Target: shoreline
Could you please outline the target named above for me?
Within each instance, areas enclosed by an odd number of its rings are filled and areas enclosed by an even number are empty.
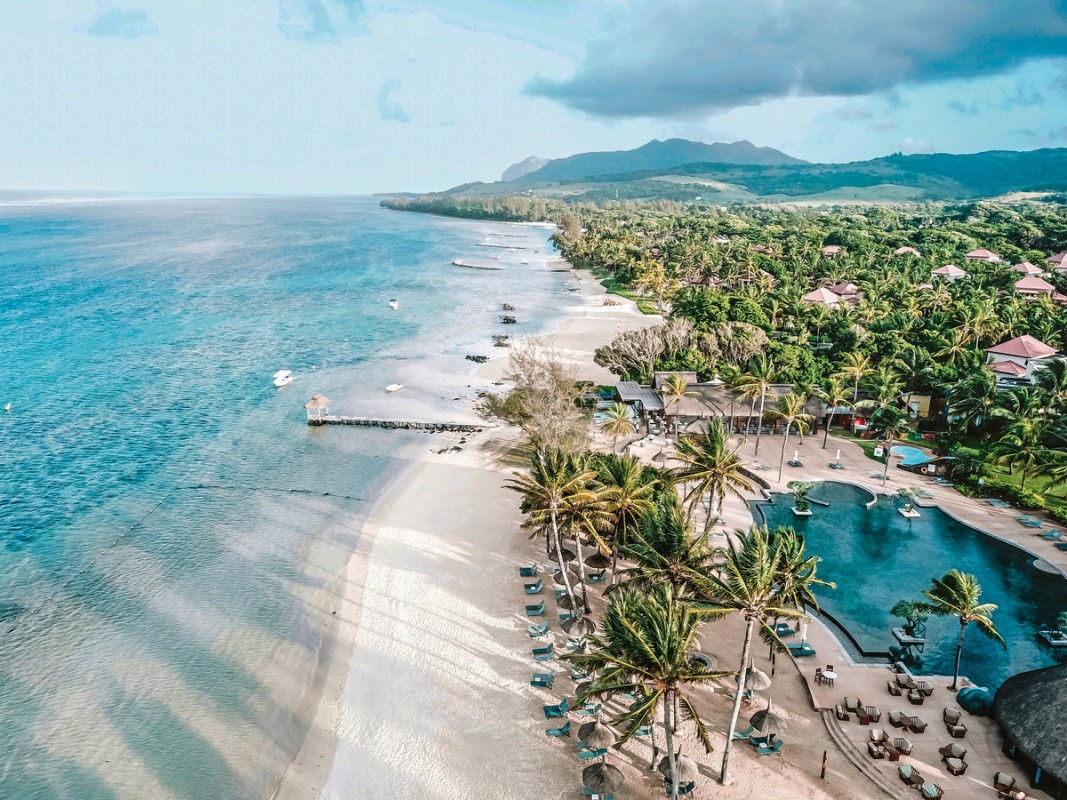
[[[321,690],[304,741],[270,797],[274,800],[305,800],[348,796],[339,787],[357,780],[364,786],[380,760],[380,729],[368,737],[360,730],[374,714],[370,704],[403,702],[403,697],[433,688],[425,684],[381,686],[371,698],[358,698],[365,663],[382,656],[375,629],[381,610],[434,593],[457,579],[455,571],[419,581],[415,598],[391,591],[399,580],[410,576],[411,570],[397,564],[394,555],[412,561],[427,550],[467,545],[448,522],[461,512],[424,514],[427,497],[461,495],[475,485],[495,500],[508,499],[511,519],[500,519],[508,508],[493,508],[493,501],[466,509],[481,524],[464,528],[509,531],[495,543],[503,547],[493,555],[517,563],[527,539],[518,529],[519,512],[509,493],[493,491],[503,483],[498,455],[516,443],[516,430],[503,426],[474,434],[439,434],[426,443],[414,442],[403,467],[392,475],[361,517],[359,540],[342,573],[335,578],[336,620],[328,633],[329,651],[320,656]],[[549,337],[571,363],[607,379],[615,378],[592,363],[593,349],[609,341],[618,330],[655,324],[661,318],[642,314],[633,303],[620,299],[618,306],[604,306],[605,291],[590,273],[571,269],[560,276],[574,281],[581,304],[567,304],[534,335]],[[483,364],[473,364],[459,372],[488,391],[503,378],[508,353],[506,349]],[[482,796],[477,782],[486,776],[471,774],[469,795],[462,794],[454,784],[409,796]],[[397,539],[397,531],[426,538],[426,549],[415,553]],[[498,629],[481,642],[484,657],[501,657]],[[494,605],[493,629],[501,628],[519,605]],[[488,659],[479,670],[489,686],[500,683]],[[383,781],[380,794],[368,793],[362,796],[390,796],[399,788]],[[468,446],[461,452],[439,453],[442,436],[447,450],[463,441]],[[438,650],[456,645],[447,635],[430,643]],[[507,687],[510,697],[524,703],[520,684]],[[521,650],[508,646],[506,656],[525,662]],[[510,577],[499,572],[491,576],[510,588]],[[434,677],[442,684],[459,676],[445,673]],[[387,578],[389,590],[379,591],[378,583]],[[470,603],[466,593],[450,600]],[[542,756],[552,757],[552,749],[542,748]],[[545,262],[564,264],[556,255]]]

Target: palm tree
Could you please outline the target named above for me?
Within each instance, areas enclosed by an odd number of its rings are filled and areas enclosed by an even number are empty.
[[[612,596],[605,612],[602,635],[589,635],[590,652],[564,655],[564,659],[586,672],[599,672],[599,676],[578,699],[582,700],[595,695],[629,692],[642,699],[629,710],[613,720],[625,729],[615,748],[621,747],[640,727],[654,722],[657,708],[662,708],[662,723],[665,731],[672,797],[677,797],[678,787],[673,736],[677,723],[671,715],[677,701],[683,707],[687,718],[693,721],[698,738],[710,754],[712,747],[706,725],[687,695],[688,688],[725,677],[727,673],[708,672],[702,664],[689,661],[689,652],[697,646],[701,619],[686,605],[674,602],[668,586],[660,586],[645,594],[623,590]]]
[[[636,529],[642,517],[654,507],[653,500],[657,492],[657,483],[647,479],[646,470],[636,457],[611,455],[598,460],[597,477],[600,487],[599,495],[604,507],[614,517],[611,537],[612,565],[612,583],[616,582],[616,571],[619,550],[629,543],[631,531]]]
[[[742,472],[743,463],[737,455],[737,449],[728,450],[728,434],[721,420],[714,420],[708,424],[706,433],[684,436],[678,441],[677,454],[685,465],[673,475],[675,482],[695,482],[685,496],[692,510],[707,493],[708,497],[706,529],[721,515],[727,493],[744,500],[743,491],[752,491],[752,486]]]
[[[757,430],[754,451],[754,456],[758,454],[765,403],[768,393],[772,393],[774,368],[764,353],[754,358],[749,372],[741,376],[738,380],[738,384],[743,396],[752,398],[752,410],[754,414],[756,401],[759,400],[759,415],[757,421]]]
[[[696,607],[696,613],[711,617],[737,612],[742,615],[746,623],[738,675],[738,691],[735,696],[722,763],[720,781],[724,784],[729,782],[728,767],[733,738],[737,723],[750,656],[753,637],[757,627],[770,629],[766,622],[772,618],[799,619],[805,615],[798,608],[797,598],[803,595],[812,606],[816,605],[808,592],[815,581],[814,570],[790,576],[784,572],[780,540],[767,529],[754,526],[747,532],[738,531],[738,537],[729,539],[722,573],[709,573],[701,590],[702,603]]]
[[[558,518],[560,529],[567,532],[573,537],[576,549],[576,557],[582,589],[582,604],[586,615],[591,612],[585,568],[583,548],[583,534],[587,535],[595,541],[599,547],[607,547],[601,534],[613,527],[614,517],[607,509],[599,495],[595,481],[596,473],[592,466],[591,456],[585,455],[574,458],[575,471],[588,476],[584,489],[575,491],[564,497],[559,509]]]
[[[980,368],[951,386],[948,393],[949,409],[950,415],[956,417],[965,429],[972,427],[977,430],[982,428],[984,424],[990,417],[997,416],[998,407],[997,400],[999,394],[996,375],[988,369]]]
[[[666,401],[666,428],[669,432],[671,423],[670,414],[671,406],[679,403],[684,397],[695,396],[699,393],[693,391],[689,391],[687,382],[680,374],[672,374],[667,376],[661,391]]]
[[[790,393],[781,397],[778,402],[778,409],[768,412],[768,416],[783,423],[785,427],[779,469],[778,481],[781,481],[784,467],[786,453],[791,427],[795,424],[802,435],[814,418],[810,415],[804,412],[804,399],[796,394]]]
[[[1050,449],[1046,442],[1053,426],[1047,421],[1024,416],[1012,423],[989,451],[996,464],[1008,467],[1013,475],[1018,468],[1020,475],[1020,490],[1024,490],[1028,477],[1037,473],[1041,467],[1050,457]]]
[[[677,602],[703,580],[704,575],[712,569],[715,549],[708,543],[708,532],[694,538],[692,521],[674,492],[661,496],[650,511],[643,516],[631,540],[622,550],[624,556],[635,565],[622,571],[619,587],[632,587],[645,592],[659,585],[670,585],[672,601]]]
[[[871,361],[869,357],[860,353],[854,352],[845,354],[838,375],[853,381],[852,402],[856,401],[861,380],[872,371]]]
[[[625,436],[632,435],[636,430],[636,426],[630,415],[630,410],[625,404],[616,402],[602,412],[603,418],[600,424],[601,429],[604,433],[613,437],[613,445],[612,452],[615,453],[617,448],[617,441],[620,435]]]
[[[1006,646],[991,618],[997,607],[995,604],[980,604],[981,587],[975,576],[954,569],[940,577],[933,579],[931,588],[922,592],[928,601],[922,604],[932,614],[942,617],[954,616],[959,619],[960,629],[956,651],[953,683],[949,690],[956,691],[964,638],[969,623],[974,622],[982,633]]]
[[[519,508],[530,518],[522,524],[524,529],[542,532],[550,539],[550,547],[554,546],[558,566],[561,572],[567,595],[576,606],[574,592],[569,579],[569,574],[563,552],[560,518],[561,512],[579,494],[588,492],[588,486],[595,474],[589,469],[579,470],[573,458],[560,451],[538,452],[533,455],[530,473],[521,475],[508,481],[507,487],[520,493],[523,497]]]
[[[823,449],[827,449],[828,436],[837,408],[850,408],[851,404],[847,391],[839,377],[831,377],[826,388],[817,393],[831,409],[824,436]]]
[[[871,416],[869,430],[883,439],[883,446],[885,462],[882,481],[882,487],[886,485],[890,460],[890,450],[892,443],[908,430],[908,416],[906,412],[892,406],[886,406],[876,410]]]

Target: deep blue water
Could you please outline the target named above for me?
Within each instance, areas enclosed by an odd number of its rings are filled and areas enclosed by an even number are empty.
[[[836,584],[836,590],[818,590],[820,604],[847,628],[866,651],[888,651],[897,644],[890,630],[902,623],[888,612],[898,599],[921,599],[921,592],[930,587],[931,580],[954,568],[977,575],[981,584],[983,601],[998,604],[993,619],[1007,646],[1002,647],[969,625],[960,670],[978,685],[995,688],[1015,673],[1067,661],[1067,653],[1057,652],[1040,641],[1035,633],[1041,624],[1054,624],[1059,613],[1067,608],[1067,581],[1061,575],[1044,573],[1033,566],[1035,556],[954,520],[936,508],[921,508],[921,518],[909,520],[896,513],[903,500],[881,497],[869,510],[863,506],[872,498],[868,492],[846,484],[827,482],[817,484],[810,497],[830,502],[830,506],[812,505],[813,516],[799,519],[791,513],[788,499],[753,505],[765,514],[768,525],[793,527],[804,535],[808,553],[822,557],[818,576]],[[927,638],[918,671],[928,674],[951,675],[959,626],[954,617],[927,621]]]
[[[476,247],[489,232],[511,231],[508,242],[546,249],[547,232],[379,210],[373,200],[285,198],[0,206],[0,409],[0,483],[0,798],[260,798],[270,792],[307,731],[305,713],[331,610],[325,603],[358,537],[358,516],[411,448],[431,446],[429,436],[371,429],[308,428],[302,405],[313,392],[322,392],[354,414],[383,401],[381,387],[406,374],[405,401],[448,414],[471,399],[439,376],[465,373],[464,353],[490,353],[490,332],[533,332],[566,297],[542,257],[522,266],[518,253]],[[483,272],[451,268],[451,259],[486,260],[499,251],[505,271]],[[498,329],[501,298],[520,304],[521,325]],[[294,385],[275,391],[269,378],[280,367],[295,371]]]

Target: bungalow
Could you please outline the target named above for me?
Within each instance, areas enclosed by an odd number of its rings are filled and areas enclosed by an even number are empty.
[[[730,238],[726,235],[718,234],[713,237],[712,243],[718,245],[728,244],[730,242]]]
[[[1026,276],[1033,276],[1042,277],[1047,274],[1045,271],[1028,261],[1023,262],[1009,268],[1013,271],[1021,273]]]
[[[952,283],[959,279],[967,277],[968,273],[955,265],[949,264],[931,271],[931,279],[941,279],[948,283]]]
[[[899,256],[908,255],[916,257],[921,257],[920,252],[915,248],[908,246],[905,246],[898,248],[894,251],[894,255]]]
[[[830,245],[822,248],[822,255],[825,257],[833,257],[839,255],[843,253],[842,247],[835,245]]]
[[[807,304],[818,305],[822,305],[829,308],[835,308],[839,306],[843,299],[841,296],[825,287],[821,287],[803,296],[802,301]]]
[[[1039,277],[1035,276],[1027,276],[1014,283],[1014,288],[1016,293],[1022,296],[1029,297],[1036,297],[1042,295],[1052,295],[1055,291],[1055,287],[1051,284]]]
[[[972,261],[979,261],[991,263],[1000,263],[1001,259],[1000,256],[986,249],[977,249],[966,254],[965,259]]]
[[[855,284],[851,282],[844,282],[831,285],[829,288],[834,293],[840,295],[843,300],[849,300],[858,296],[860,293],[859,287]]]
[[[764,245],[756,245],[753,249],[754,252],[769,255],[773,255],[774,251],[772,247],[768,245]]]
[[[1033,385],[1035,372],[1046,366],[1057,354],[1056,349],[1029,335],[1023,335],[987,349],[987,368],[997,374],[998,381],[1010,385]]]
[[[1048,258],[1047,262],[1052,269],[1058,273],[1062,273],[1067,272],[1067,252],[1060,252]]]

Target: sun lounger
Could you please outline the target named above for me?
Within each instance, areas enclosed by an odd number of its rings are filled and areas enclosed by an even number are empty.
[[[554,681],[555,669],[547,673],[534,673],[530,682],[531,686],[546,688],[551,689]]]
[[[546,735],[552,737],[570,737],[570,732],[571,722],[567,721],[562,727],[547,729],[545,732]]]
[[[932,499],[934,495],[923,489],[914,491],[914,497],[922,499]]]
[[[845,470],[845,465],[835,462],[830,464],[829,463],[829,468],[837,470]]]
[[[778,738],[770,746],[757,746],[756,751],[757,755],[761,756],[765,755],[778,754],[781,750],[784,743],[782,739]]]
[[[551,660],[554,656],[554,644],[550,642],[547,646],[532,648],[531,652],[535,660],[541,662],[545,662]]]
[[[588,648],[588,643],[585,637],[569,637],[566,646],[567,650],[572,653],[584,652]]]
[[[534,605],[525,605],[525,611],[526,615],[531,617],[536,616],[545,616],[545,605],[543,600],[539,603]]]
[[[590,798],[592,800],[615,800],[613,795],[594,792],[587,787],[583,786],[583,795]]]
[[[549,634],[549,624],[547,621],[538,625],[532,625],[528,627],[528,633],[531,638],[537,638],[545,636]]]
[[[923,783],[920,788],[920,796],[926,800],[938,800],[943,797],[943,790],[935,784],[931,783]]]
[[[567,592],[565,588],[559,587],[561,588],[554,588],[554,596],[557,601],[561,599],[567,595]]]
[[[651,723],[648,723],[642,726],[641,726],[634,730],[633,736],[638,736],[643,737],[651,735]]]
[[[602,571],[589,575],[588,579],[590,583],[602,583],[606,580],[607,576],[607,570],[600,570]]]
[[[543,583],[540,579],[535,582],[524,585],[524,591],[526,595],[540,594],[543,590]]]
[[[802,467],[803,463],[798,460],[790,460],[787,462],[790,467]]]
[[[1055,544],[1056,548],[1062,551],[1067,551],[1067,542],[1056,542]]]
[[[749,737],[749,743],[755,747],[767,745],[773,741],[774,733],[762,736],[753,736]]]
[[[1047,540],[1052,541],[1059,541],[1064,535],[1064,531],[1051,530],[1047,532],[1041,532],[1037,535],[1039,535]]]
[[[818,653],[806,643],[801,644],[787,645],[788,649],[795,658],[806,657],[812,657]]]
[[[786,638],[795,635],[795,630],[788,625],[790,624],[783,622],[779,622],[775,628],[775,633],[781,638]]]
[[[578,715],[583,716],[594,716],[601,711],[603,705],[599,703],[592,706],[585,704],[577,711]]]
[[[587,760],[604,757],[607,753],[607,749],[599,749],[595,750],[587,749],[579,749],[579,755],[580,759]]]
[[[561,626],[566,622],[572,619],[576,616],[575,612],[571,611],[562,611],[559,616],[559,623]]]
[[[750,725],[743,731],[733,731],[732,739],[736,740],[740,740],[749,739],[754,731],[754,727]]]
[[[695,780],[687,783],[679,785],[677,794],[680,796],[691,794],[695,787]],[[665,790],[667,795],[670,796],[672,785],[668,776],[664,781]]]
[[[570,709],[569,700],[565,698],[562,702],[556,705],[549,705],[543,706],[543,712],[546,718],[547,719],[564,717]]]
[[[589,677],[589,673],[578,669],[572,668],[570,673],[572,680],[578,682],[587,680]]]
[[[535,577],[539,571],[539,566],[536,562],[529,566],[519,567],[519,573],[520,577]]]

